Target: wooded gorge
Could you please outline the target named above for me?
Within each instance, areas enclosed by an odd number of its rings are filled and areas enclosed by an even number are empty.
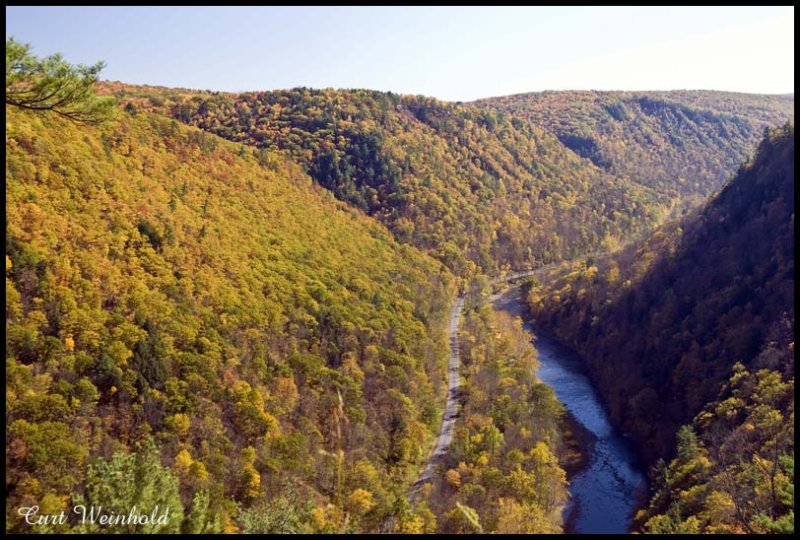
[[[40,61],[11,39],[7,43],[6,178],[6,533],[32,531],[19,509],[36,506],[43,516],[90,504],[125,513],[131,506],[169,508],[174,518],[144,531],[176,533],[366,533],[386,527],[402,533],[562,533],[564,507],[569,498],[563,406],[536,374],[538,358],[519,320],[493,311],[483,300],[488,277],[572,259],[539,278],[525,291],[533,319],[581,352],[615,425],[631,435],[654,474],[651,502],[635,518],[645,532],[785,532],[793,530],[794,127],[792,98],[709,92],[586,93],[548,92],[461,103],[369,90],[296,89],[238,94],[96,82],[103,64],[75,68],[56,56]],[[468,292],[459,338],[462,406],[448,453],[414,505],[407,500],[440,427],[447,392],[448,316],[455,296]],[[133,525],[102,526],[72,522],[39,524],[36,532],[144,532]]]

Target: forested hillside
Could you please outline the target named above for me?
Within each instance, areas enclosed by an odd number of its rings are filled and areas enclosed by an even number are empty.
[[[141,110],[162,110],[177,119],[229,139],[263,148],[281,150],[304,165],[313,178],[340,198],[381,219],[401,242],[407,242],[430,252],[457,274],[492,273],[504,264],[521,267],[567,258],[604,246],[612,246],[662,220],[676,202],[670,195],[613,175],[571,151],[545,129],[494,111],[455,105],[430,98],[362,90],[349,91],[298,89],[283,91],[234,94],[199,92],[108,84],[104,89]]]
[[[177,119],[229,139],[268,149],[280,149],[305,166],[311,176],[338,197],[381,219],[400,240],[429,251],[457,274],[468,275],[477,270],[492,273],[504,264],[520,267],[572,257],[602,247],[612,247],[658,223],[677,206],[689,207],[714,191],[752,151],[765,126],[778,125],[793,115],[793,99],[717,93],[649,93],[630,95],[561,92],[499,98],[465,105],[447,103],[431,98],[363,90],[316,90],[304,88],[283,91],[228,94],[109,84],[104,89],[139,108],[161,110]]]
[[[384,227],[332,197],[295,166],[272,152],[257,152],[158,115],[118,111],[117,118],[96,126],[75,124],[52,113],[38,114],[9,107],[6,113],[6,515],[8,531],[24,530],[17,507],[41,505],[41,513],[56,513],[81,502],[127,513],[131,506],[171,508],[173,517],[161,532],[262,532],[371,530],[389,513],[417,472],[442,414],[446,351],[444,323],[455,290],[451,275],[439,262],[395,241]]]
[[[794,118],[794,96],[771,96],[708,91],[637,92],[592,92],[566,91],[523,94],[481,100],[471,104],[477,108],[504,112],[554,133],[563,144],[615,176],[628,178],[635,183],[650,187],[660,194],[699,202],[722,186],[741,163],[751,156],[765,128],[778,126]]]
[[[669,511],[671,517],[648,522],[651,529],[664,529],[703,511],[707,513],[683,525],[688,528],[763,529],[771,526],[765,519],[777,519],[787,509],[781,485],[793,477],[784,456],[793,456],[793,445],[784,438],[793,424],[793,387],[794,191],[794,127],[789,125],[768,132],[751,162],[741,167],[736,177],[705,207],[615,255],[598,261],[588,259],[531,288],[529,299],[534,319],[581,351],[615,422],[633,437],[647,461],[671,457],[676,430],[704,410],[694,422],[700,436],[682,428],[676,460],[664,474],[666,485],[650,514]],[[722,490],[715,500],[716,509],[703,508],[702,494]],[[677,486],[692,492],[676,499]],[[769,485],[772,493],[764,495],[764,485]],[[707,512],[725,512],[725,518]]]

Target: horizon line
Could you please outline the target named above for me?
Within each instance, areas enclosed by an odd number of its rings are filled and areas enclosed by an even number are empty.
[[[535,94],[558,93],[625,93],[690,92],[701,92],[722,93],[755,96],[784,97],[794,97],[794,91],[778,93],[752,92],[733,90],[725,90],[702,88],[643,89],[635,90],[617,89],[613,90],[585,89],[572,88],[568,89],[551,89],[535,90],[488,96],[465,100],[447,99],[425,94],[361,87],[334,87],[330,86],[322,87],[299,85],[289,87],[265,89],[245,90],[217,90],[209,88],[194,88],[147,83],[130,83],[117,80],[99,80],[98,83],[115,84],[163,89],[205,93],[232,94],[237,95],[276,92],[283,92],[300,89],[305,89],[321,91],[328,90],[343,92],[365,91],[399,95],[430,98],[445,102],[457,104],[462,103],[472,103],[486,100]]]

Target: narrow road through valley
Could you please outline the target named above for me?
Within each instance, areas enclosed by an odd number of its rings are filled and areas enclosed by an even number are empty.
[[[436,466],[447,451],[452,441],[454,430],[460,407],[459,401],[460,379],[460,362],[458,340],[459,321],[465,298],[463,294],[455,300],[450,316],[449,330],[450,354],[448,364],[448,387],[446,403],[441,426],[429,459],[420,476],[409,491],[408,498],[412,503],[418,493],[421,486],[432,480]],[[500,283],[508,282],[527,277],[552,268],[556,264],[550,264],[534,270],[523,271],[492,279],[489,283],[493,285]],[[490,299],[494,299],[497,295],[493,295]]]
[[[456,300],[451,311],[449,328],[450,354],[448,362],[448,391],[442,423],[430,457],[419,478],[412,488],[410,495],[412,497],[416,494],[420,486],[431,480],[437,462],[446,452],[452,440],[454,428],[459,410],[458,394],[460,387],[460,363],[458,341],[458,328],[464,301],[464,295],[460,295]]]
[[[584,426],[598,439],[590,461],[590,466],[576,477],[570,489],[572,500],[567,511],[571,516],[566,528],[572,532],[627,532],[631,513],[639,502],[646,487],[643,473],[636,468],[633,458],[625,443],[607,422],[602,406],[586,376],[579,371],[559,367],[561,359],[567,355],[563,353],[556,355],[550,350],[555,347],[543,336],[533,343],[539,353],[541,366],[539,374],[543,381],[554,389],[558,397]],[[450,352],[448,364],[448,392],[441,426],[429,458],[419,477],[406,495],[412,505],[420,493],[420,488],[434,478],[438,466],[451,444],[460,408],[459,398],[460,386],[460,356],[458,340],[459,324],[465,299],[463,293],[456,300],[451,311],[449,327]],[[517,288],[492,293],[488,299],[498,309],[520,316],[524,305]],[[489,284],[493,286],[541,274],[563,263],[553,263],[531,270],[521,271],[491,279]],[[383,532],[391,532],[394,528],[394,518],[389,518],[382,528]],[[597,251],[580,258],[601,256],[602,252]],[[524,327],[533,334],[531,326],[527,322]]]

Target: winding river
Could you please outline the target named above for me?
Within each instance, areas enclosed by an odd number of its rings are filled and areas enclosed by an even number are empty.
[[[637,464],[635,456],[622,436],[611,425],[601,402],[583,369],[582,361],[577,354],[558,342],[535,331],[527,322],[524,327],[531,335],[532,342],[538,353],[540,365],[537,376],[553,389],[558,398],[576,419],[594,438],[593,444],[589,445],[587,465],[572,478],[570,484],[571,501],[565,510],[565,533],[627,533],[635,510],[642,504],[647,488],[645,475]],[[494,308],[516,316],[523,316],[524,309],[519,286],[493,297]]]

